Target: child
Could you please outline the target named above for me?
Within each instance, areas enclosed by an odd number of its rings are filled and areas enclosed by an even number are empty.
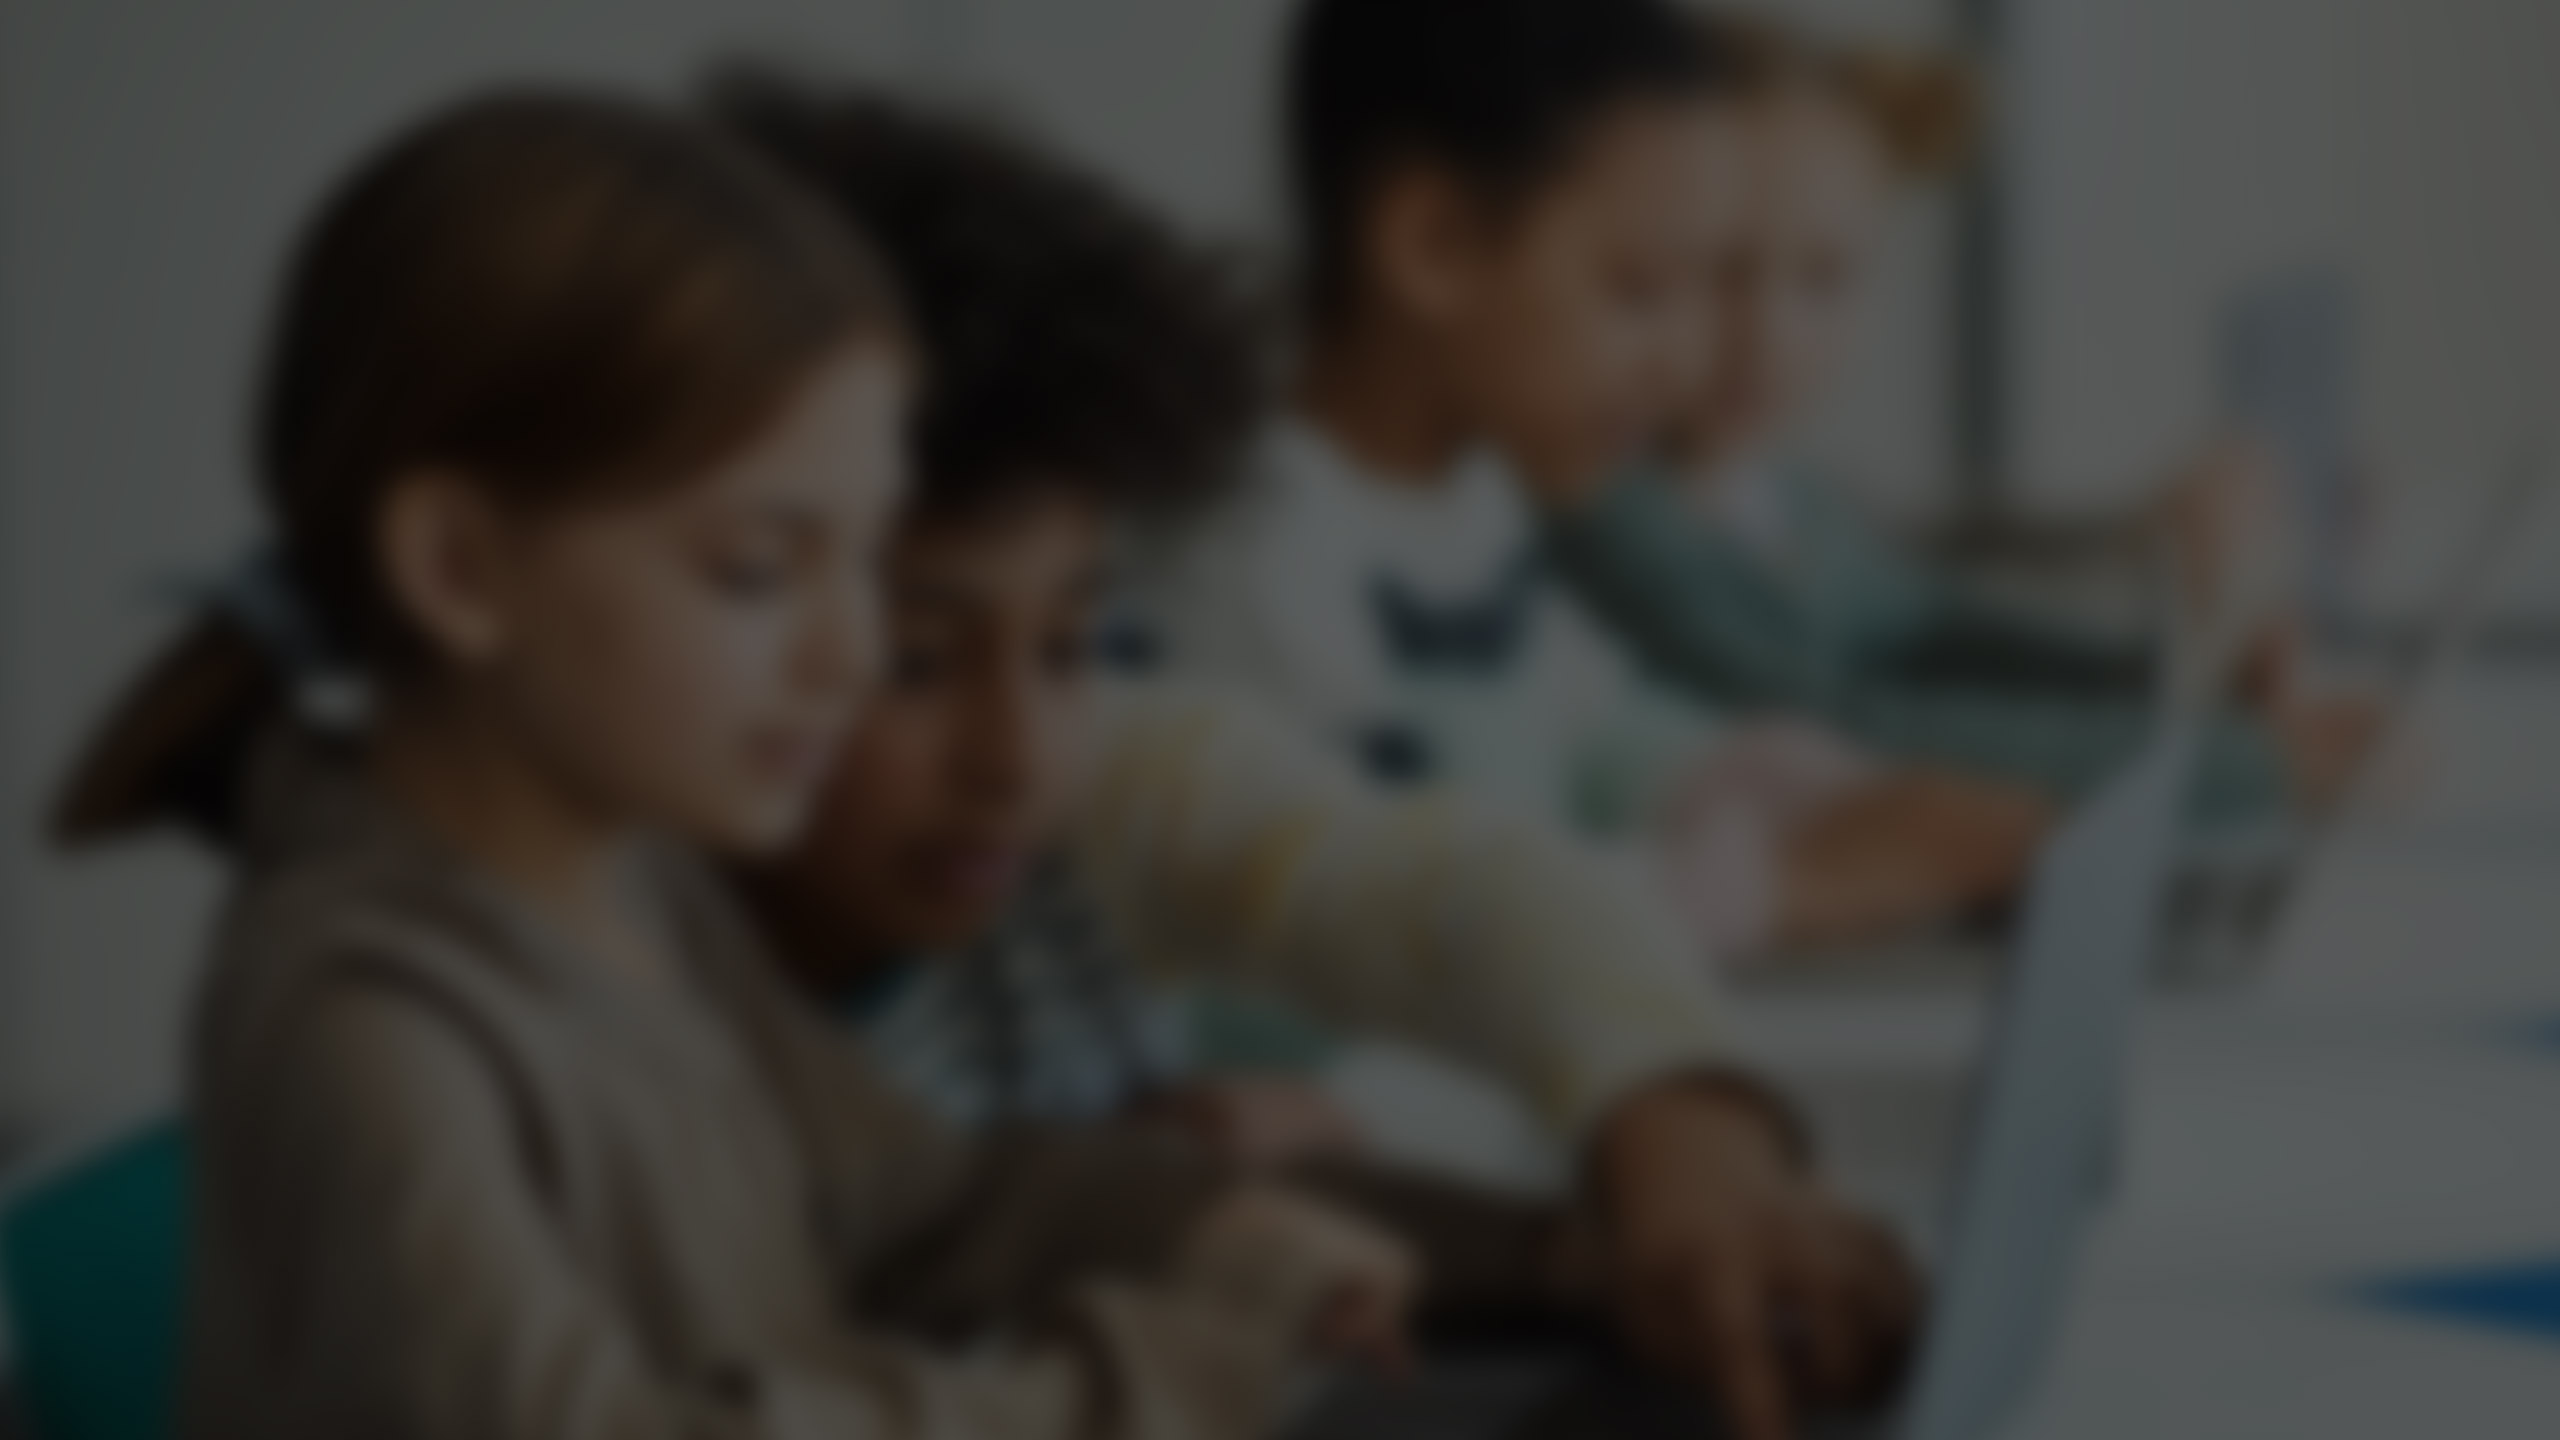
[[[1553,553],[1579,595],[1647,658],[1699,697],[1733,705],[1780,706],[1817,716],[1882,752],[2001,776],[2067,799],[2105,775],[2134,748],[2149,720],[2153,645],[2112,639],[1976,598],[1893,549],[1783,455],[1793,427],[1826,387],[1856,319],[1894,186],[1944,175],[1960,159],[1972,106],[1967,75],[1949,62],[1727,22],[1726,35],[1744,55],[1731,100],[1736,143],[1698,183],[1738,196],[1708,257],[1707,364],[1685,408],[1678,454],[1667,474],[1616,485],[1559,518]],[[2278,683],[2261,685],[2259,715],[2222,726],[2207,757],[2204,801],[2209,812],[2235,815],[2333,792],[2362,750],[2362,708],[2307,703]],[[2237,454],[2214,457],[2185,488],[2193,503],[2248,481]]]
[[[281,719],[290,688],[207,629],[158,672],[100,753],[140,777],[139,801],[196,805],[236,835],[241,865],[195,1035],[192,1113],[200,1162],[186,1429],[202,1438],[1019,1435],[1240,1436],[1266,1431],[1301,1354],[1392,1354],[1412,1263],[1392,1241],[1281,1189],[1237,1188],[1181,1150],[1106,1136],[959,1144],[905,1105],[775,981],[772,964],[685,847],[752,854],[796,832],[874,665],[872,552],[900,495],[910,366],[888,291],[842,226],[746,151],[694,123],[614,98],[528,91],[462,104],[375,157],[329,205],[293,270],[261,420],[262,476],[286,577],[317,625],[280,638],[345,657],[367,703],[346,734]],[[878,1328],[895,1321],[923,1334],[1007,1333],[1020,1342],[961,1360]],[[75,791],[75,831],[144,815],[95,782]],[[257,759],[239,783],[220,746],[257,733]]]
[[[2033,798],[1936,774],[1890,772],[1823,734],[1775,726],[1718,735],[1701,713],[1654,690],[1550,578],[1534,506],[1627,461],[1688,388],[1697,334],[1693,259],[1714,228],[1717,200],[1695,177],[1719,170],[1730,127],[1718,111],[1725,57],[1671,0],[1309,0],[1294,36],[1288,121],[1309,322],[1291,420],[1272,435],[1251,490],[1178,546],[1153,607],[1176,662],[1249,681],[1388,780],[1448,782],[1638,849],[1665,877],[1711,955],[1853,940],[1949,917],[2008,890],[2045,819]]]
[[[891,261],[933,358],[934,386],[917,428],[922,482],[892,558],[888,681],[841,756],[813,833],[785,861],[750,871],[747,887],[809,989],[859,1025],[871,1054],[950,1120],[972,1126],[1028,1118],[1093,1120],[1138,1110],[1191,1127],[1256,1166],[1354,1149],[1355,1125],[1323,1091],[1289,1078],[1332,1047],[1320,1032],[1278,1011],[1224,995],[1189,1007],[1148,989],[1122,963],[1087,890],[1047,855],[1070,819],[1062,792],[1079,759],[1082,677],[1097,639],[1107,521],[1179,502],[1226,471],[1262,403],[1255,310],[1215,258],[1191,252],[1100,184],[982,129],[930,118],[854,91],[829,95],[753,72],[729,77],[714,92],[722,118],[835,198]],[[1264,1038],[1250,1064],[1195,1070],[1196,1032],[1243,1024]]]
[[[1732,1336],[1731,1364],[1709,1364],[1679,1316],[1686,1297],[1761,1315],[1774,1293],[1843,1346],[1838,1380],[1807,1392],[1837,1401],[1891,1362],[1908,1327],[1909,1274],[1875,1229],[1838,1211],[1794,1158],[1785,1118],[1725,1065],[1709,993],[1639,895],[1536,828],[1504,824],[1453,798],[1377,797],[1317,748],[1213,693],[1096,674],[1093,643],[1113,525],[1212,496],[1247,438],[1259,395],[1246,316],[1218,270],[1090,178],[989,133],[852,95],[830,96],[749,78],[723,90],[721,113],[837,201],[879,242],[905,286],[936,378],[920,423],[918,488],[889,556],[892,671],[885,692],[857,725],[807,838],[746,876],[748,890],[802,981],[834,1005],[851,1000],[915,1087],[964,1120],[1107,1115],[1191,1077],[1182,1055],[1155,1040],[1131,972],[1212,977],[1290,995],[1331,1020],[1410,1038],[1509,1082],[1587,1156],[1582,1194],[1622,1261],[1610,1285],[1670,1300],[1637,1333],[1765,1414],[1771,1341],[1755,1322]],[[1342,1130],[1305,1092],[1272,1085],[1227,1115],[1229,1143],[1277,1160]]]
[[[751,76],[725,89],[722,107],[742,129],[836,197],[888,255],[915,307],[937,380],[920,422],[921,480],[891,560],[891,678],[853,735],[810,836],[750,886],[816,990],[858,1011],[875,1050],[957,1121],[1110,1115],[1141,1103],[1205,1123],[1263,1161],[1346,1144],[1353,1126],[1320,1091],[1257,1077],[1190,1086],[1185,1026],[1142,990],[1117,951],[1165,931],[1186,879],[1200,895],[1234,887],[1217,873],[1248,861],[1270,870],[1263,902],[1190,916],[1178,954],[1150,956],[1159,972],[1237,971],[1411,1028],[1414,1007],[1394,1000],[1411,934],[1458,952],[1487,988],[1535,986],[1518,1015],[1470,1026],[1458,1049],[1534,1075],[1539,1109],[1569,1128],[1633,1076],[1711,1063],[1721,1052],[1706,988],[1672,964],[1643,969],[1661,950],[1616,893],[1578,899],[1567,882],[1533,887],[1576,933],[1572,946],[1529,940],[1539,927],[1487,925],[1472,939],[1414,922],[1488,867],[1497,832],[1461,823],[1425,831],[1344,784],[1324,757],[1228,700],[1157,685],[1089,686],[1111,525],[1197,504],[1229,475],[1261,409],[1255,318],[1228,275],[1092,180],[991,134],[853,95],[824,98]],[[1315,1061],[1328,1046],[1303,1032],[1296,1045],[1262,1044],[1272,1060]],[[1425,862],[1452,878],[1409,884]],[[1291,856],[1333,851],[1320,871]]]

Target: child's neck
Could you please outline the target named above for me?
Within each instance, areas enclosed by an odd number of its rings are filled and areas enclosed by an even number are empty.
[[[579,801],[571,787],[551,775],[486,716],[450,699],[414,693],[383,706],[369,734],[365,763],[375,783],[440,842],[535,907],[602,964],[654,978],[667,968],[657,940],[642,920],[627,881],[632,828]]]
[[[1302,416],[1363,468],[1384,481],[1421,487],[1440,485],[1478,439],[1460,409],[1432,379],[1435,367],[1420,340],[1381,320],[1356,320],[1327,325],[1315,336],[1298,386],[1297,406]]]

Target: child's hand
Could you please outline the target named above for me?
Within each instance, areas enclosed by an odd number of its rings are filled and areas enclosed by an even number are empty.
[[[1890,1391],[1908,1364],[1926,1304],[1922,1280],[1890,1230],[1841,1207],[1806,1170],[1783,1116],[1752,1096],[1709,1079],[1648,1087],[1604,1118],[1593,1139],[1590,1195],[1597,1201],[1598,1289],[1634,1348],[1674,1374],[1694,1377],[1712,1387],[1736,1440],[1780,1440],[1800,1433],[1794,1422],[1800,1408],[1871,1407]]]
[[[2290,624],[2269,625],[2246,654],[2235,678],[2239,700],[2259,715],[2275,739],[2296,797],[2315,810],[2343,802],[2382,736],[2385,718],[2382,708],[2368,696],[2333,689],[2325,694],[2306,681],[2299,634]]]
[[[1860,943],[1945,920],[2015,893],[2054,820],[2052,804],[2033,792],[1952,773],[1914,768],[1893,772],[1831,807],[1790,837],[1781,878],[1779,942],[1792,949]]]
[[[1304,1317],[1306,1341],[1318,1355],[1355,1362],[1387,1374],[1405,1373],[1412,1365],[1410,1317],[1421,1284],[1419,1261],[1401,1241],[1359,1218],[1293,1191],[1259,1184],[1237,1192],[1204,1218],[1185,1251],[1185,1275],[1251,1305],[1291,1307]]]
[[[2383,714],[2375,704],[2358,696],[2289,702],[2276,707],[2267,715],[2298,795],[2316,810],[2342,804],[2369,756],[2382,739]]]
[[[2284,529],[2280,517],[2281,476],[2273,457],[2262,445],[2237,435],[2216,441],[2171,481],[2154,514],[2175,558],[2188,612],[2205,623],[2227,622],[2270,601],[2285,559]]]
[[[1330,1095],[1313,1085],[1292,1079],[1239,1077],[1178,1086],[1140,1107],[1140,1118],[1163,1122],[1189,1134],[1238,1165],[1254,1171],[1280,1170],[1313,1160],[1354,1155],[1364,1148],[1356,1120]]]

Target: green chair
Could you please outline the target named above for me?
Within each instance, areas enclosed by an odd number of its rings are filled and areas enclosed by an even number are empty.
[[[50,1172],[0,1202],[0,1301],[5,1301],[14,1338],[18,1399],[33,1440],[166,1440],[174,1434],[186,1233],[188,1146],[182,1126],[162,1121]]]

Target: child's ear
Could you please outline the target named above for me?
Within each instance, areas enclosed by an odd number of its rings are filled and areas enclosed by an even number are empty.
[[[509,629],[500,578],[500,519],[483,489],[463,475],[444,469],[423,469],[401,477],[391,486],[380,512],[376,542],[386,589],[404,618],[442,659],[459,665],[494,659],[506,646]]]
[[[1428,164],[1406,164],[1387,173],[1375,189],[1364,240],[1376,282],[1395,307],[1432,321],[1459,317],[1472,302],[1471,272],[1483,239],[1481,207],[1456,177]]]

